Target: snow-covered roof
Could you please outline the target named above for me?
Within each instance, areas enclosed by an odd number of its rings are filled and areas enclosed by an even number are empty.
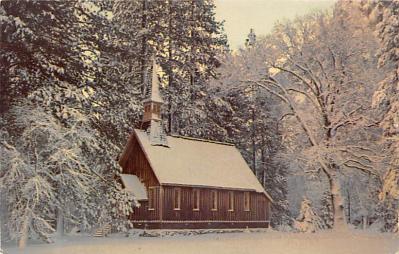
[[[146,188],[142,182],[141,182],[137,176],[129,174],[120,174],[122,182],[125,188],[135,196],[137,200],[147,200],[148,198]]]
[[[271,201],[272,199],[265,191],[235,146],[231,144],[191,138],[175,136],[167,136],[168,144],[169,147],[151,145],[147,133],[142,130],[135,129],[134,134],[142,148],[158,180],[162,184],[216,187],[220,188],[250,190],[265,193]]]

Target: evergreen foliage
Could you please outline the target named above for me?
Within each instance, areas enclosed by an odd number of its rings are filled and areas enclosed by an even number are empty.
[[[324,222],[318,215],[315,211],[310,200],[305,197],[304,198],[301,204],[300,214],[299,215],[294,223],[294,227],[297,231],[301,232],[314,233],[318,231],[326,228],[326,226]]]
[[[396,227],[392,227],[392,223],[387,222],[385,227],[398,232],[399,222],[399,210],[397,209],[399,202],[399,183],[396,179],[399,174],[399,80],[399,1],[394,0],[390,1],[367,1],[362,3],[361,8],[368,15],[380,41],[381,46],[378,53],[379,59],[379,66],[388,67],[389,71],[385,79],[380,82],[379,88],[375,91],[373,99],[373,106],[381,110],[383,117],[379,122],[384,131],[384,134],[391,147],[392,155],[389,168],[384,176],[384,180],[383,187],[380,194],[381,202],[381,206],[385,205],[392,209],[396,209],[396,218],[397,222]],[[395,214],[392,210],[389,214]]]

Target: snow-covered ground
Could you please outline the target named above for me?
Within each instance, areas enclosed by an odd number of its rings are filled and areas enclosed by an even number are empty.
[[[246,253],[255,254],[259,253],[288,254],[399,254],[399,236],[392,234],[380,234],[367,232],[355,231],[350,233],[340,234],[329,232],[323,232],[315,234],[271,232],[265,232],[210,234],[186,236],[144,237],[124,237],[115,235],[104,238],[96,238],[85,236],[71,236],[63,239],[54,244],[30,244],[24,251],[20,252],[16,247],[6,246],[5,253],[14,254],[20,253],[39,254],[73,254],[77,253],[88,254],[131,254],[135,253],[148,254],[162,253],[163,254],[183,254],[200,253],[237,254]]]

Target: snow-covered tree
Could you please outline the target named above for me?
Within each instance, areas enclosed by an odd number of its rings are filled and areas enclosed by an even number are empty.
[[[378,220],[376,221],[378,228],[376,228],[384,232],[397,232],[398,224],[398,217],[397,210],[399,209],[397,203],[398,205],[397,200],[391,197],[385,197],[378,205],[376,211],[376,215],[378,216]]]
[[[181,110],[177,126],[185,129],[187,133],[196,132],[191,123],[201,123],[206,117],[207,104],[201,99],[213,96],[202,92],[206,79],[212,75],[217,64],[215,57],[221,45],[225,44],[220,23],[214,19],[214,5],[212,1],[142,1],[90,1],[47,2],[39,1],[2,1],[0,6],[1,24],[1,43],[7,47],[2,47],[0,74],[6,86],[1,86],[1,110],[2,118],[1,127],[8,133],[2,148],[8,159],[17,158],[21,163],[17,164],[27,172],[20,184],[33,180],[37,171],[44,175],[42,185],[48,184],[51,189],[41,188],[39,195],[51,196],[42,203],[27,208],[33,211],[26,216],[17,217],[26,213],[23,207],[17,207],[11,202],[23,196],[22,187],[14,192],[7,204],[8,216],[15,215],[8,226],[11,238],[23,237],[19,239],[22,246],[30,233],[36,233],[48,241],[54,229],[62,232],[76,226],[84,230],[113,220],[112,224],[120,230],[128,224],[126,217],[132,208],[132,199],[115,180],[118,174],[117,156],[126,141],[127,136],[140,118],[142,96],[145,92],[148,58],[155,53],[163,68],[166,87],[165,94],[186,105]],[[33,215],[50,223],[44,225],[31,223]],[[208,125],[203,123],[196,136],[207,134]],[[2,178],[7,189],[17,178]],[[6,167],[2,167],[1,177],[13,167],[9,162]],[[166,80],[170,77],[171,81],[179,85],[173,91]],[[16,106],[12,104],[28,97]],[[27,196],[25,203],[32,203]],[[46,209],[40,209],[46,203]]]
[[[301,204],[300,213],[296,220],[295,222],[294,220],[294,228],[300,232],[305,232],[314,233],[318,231],[326,228],[326,226],[324,222],[315,211],[310,200],[305,197],[304,198]]]
[[[84,51],[97,40],[96,33],[90,30],[87,13],[89,8],[87,5],[88,1],[43,1],[39,0],[25,1],[1,1],[0,6],[0,40],[1,44],[0,53],[0,79],[2,84],[0,88],[0,113],[7,111],[12,102],[19,98],[27,96],[33,90],[57,81],[62,81],[79,86],[87,79],[87,75],[91,70],[91,66],[87,64],[91,56]]]
[[[383,228],[384,231],[399,232],[399,169],[394,167],[398,164],[390,164],[391,167],[384,176],[383,181],[383,185],[379,195],[380,203],[377,210],[379,214],[381,219],[385,222]],[[394,160],[396,155],[394,153]]]
[[[318,14],[300,19],[292,23],[278,25],[274,33],[267,40],[270,45],[269,58],[264,60],[269,69],[261,80],[248,80],[248,83],[253,83],[279,98],[287,107],[284,115],[286,128],[290,130],[287,134],[287,141],[291,143],[292,158],[298,159],[305,172],[322,173],[327,177],[333,200],[334,228],[345,226],[344,203],[340,187],[342,174],[353,170],[379,176],[377,164],[385,157],[377,143],[381,132],[375,125],[374,117],[370,109],[371,101],[365,98],[371,98],[376,83],[383,78],[375,69],[376,60],[372,55],[377,49],[377,43],[374,37],[364,29],[359,32],[354,24],[341,22],[339,13],[335,13],[332,17],[327,14]]]
[[[323,194],[321,201],[321,203],[320,216],[327,228],[332,228],[333,226],[333,221],[332,202],[331,193],[330,193],[327,191],[326,190]]]
[[[390,166],[384,177],[382,190],[380,194],[381,206],[386,206],[396,210],[396,218],[397,222],[396,226],[392,226],[392,216],[388,216],[385,228],[394,231],[399,231],[399,174],[399,86],[399,1],[393,0],[391,1],[367,1],[362,3],[362,8],[370,17],[371,24],[373,24],[381,45],[379,52],[379,67],[389,67],[390,72],[385,79],[381,81],[379,86],[374,95],[373,102],[374,106],[382,110],[383,117],[380,121],[380,125],[384,130],[384,134],[387,141],[391,143],[392,158],[390,162]]]
[[[167,103],[165,112],[168,122],[168,132],[189,132],[181,129],[189,128],[199,115],[198,111],[203,111],[204,106],[198,101],[204,98],[205,83],[211,76],[215,76],[215,69],[218,63],[216,56],[225,46],[226,42],[221,22],[216,21],[214,14],[215,5],[212,0],[200,1],[155,1],[142,0],[138,1],[116,1],[113,11],[115,15],[114,19],[125,35],[123,43],[130,46],[131,53],[137,56],[130,63],[137,67],[132,76],[137,77],[132,81],[138,81],[141,87],[141,91],[143,95],[148,85],[148,77],[150,63],[149,58],[155,55],[164,72],[162,76],[164,96]]]
[[[118,171],[116,163],[103,148],[97,132],[91,129],[87,117],[75,109],[69,108],[64,104],[60,115],[69,121],[67,125],[45,109],[26,100],[17,105],[13,106],[8,117],[7,128],[19,131],[17,135],[10,135],[1,143],[2,155],[2,165],[0,176],[2,191],[7,197],[6,204],[9,218],[7,218],[9,234],[12,239],[18,239],[23,248],[29,235],[34,233],[44,240],[50,241],[52,233],[56,230],[63,234],[64,227],[78,226],[82,229],[89,229],[98,223],[99,214],[104,211],[108,212],[107,216],[111,221],[114,217],[127,216],[132,210],[132,198],[122,192],[120,185],[115,182],[114,178]],[[123,208],[116,211],[112,210],[112,206]],[[108,192],[109,198],[104,199]],[[116,200],[111,204],[110,199]],[[124,208],[126,204],[129,209]]]
[[[98,129],[111,140],[120,147],[124,145],[127,134],[140,122],[142,110],[142,101],[148,87],[148,77],[151,72],[149,60],[154,54],[162,69],[159,75],[162,81],[161,91],[166,102],[164,119],[168,122],[168,129],[172,129],[172,119],[174,131],[182,135],[189,135],[199,137],[206,137],[213,128],[208,120],[209,105],[204,101],[210,101],[217,104],[217,100],[206,86],[206,81],[210,76],[215,75],[216,56],[225,42],[221,24],[214,19],[214,5],[212,1],[158,1],[138,0],[128,1],[105,2],[101,1],[94,3],[103,9],[103,13],[113,13],[108,16],[108,21],[98,19],[98,26],[104,31],[96,47],[100,53],[93,62],[96,69],[95,77],[93,81],[89,83],[91,93],[92,109],[98,119],[97,124]],[[187,53],[195,51],[195,54]],[[110,25],[105,24],[110,21]]]

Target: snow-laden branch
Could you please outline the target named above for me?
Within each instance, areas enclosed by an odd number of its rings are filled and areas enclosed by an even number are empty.
[[[317,96],[319,94],[309,82],[299,74],[294,71],[291,70],[278,65],[272,64],[271,67],[275,68],[282,71],[290,74],[297,78],[299,80],[305,85],[309,88],[313,95]]]
[[[309,95],[309,93],[300,90],[295,88],[289,88],[285,89],[289,92],[292,92],[290,91],[304,95],[305,97],[309,99],[309,100],[320,113],[322,112],[320,105]]]
[[[315,88],[313,92],[318,92],[314,94],[317,96],[320,96],[322,83],[319,78],[316,77],[313,72],[307,65],[305,62],[306,67],[302,66],[302,65],[295,61],[290,57],[288,57],[288,60],[293,64],[304,72],[308,74],[314,85],[314,89]]]
[[[352,159],[350,159],[341,164],[341,166],[345,166],[349,168],[352,168],[357,169],[365,173],[374,175],[378,177],[380,177],[381,176],[370,167],[366,165],[359,161]]]
[[[282,101],[286,103],[286,104],[293,113],[295,117],[296,118],[307,135],[308,139],[312,145],[313,146],[318,146],[318,143],[316,139],[313,135],[310,129],[307,124],[300,115],[299,111],[291,100],[289,96],[288,92],[282,85],[277,82],[269,80],[262,80],[265,84],[261,83],[262,82],[248,80],[247,82],[254,83],[268,91],[273,94],[279,97]],[[282,91],[283,95],[276,92],[269,88],[266,84],[267,84],[271,84],[278,88]]]

